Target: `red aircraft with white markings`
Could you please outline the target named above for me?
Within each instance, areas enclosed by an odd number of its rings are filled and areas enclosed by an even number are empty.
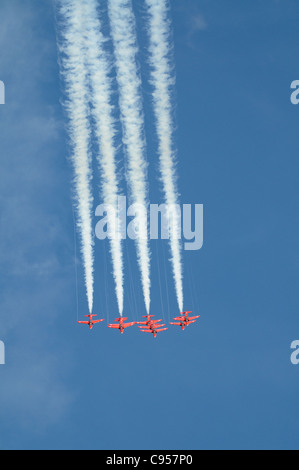
[[[94,315],[90,314],[91,315],[84,315],[90,320],[86,321],[79,321],[76,323],[87,325],[89,326],[90,330],[92,330],[94,325],[96,324],[104,321],[104,319],[94,320],[93,321],[93,317],[95,317],[98,315]]]
[[[136,322],[125,323],[126,320],[128,320],[128,318],[120,317],[122,318],[118,318],[114,321],[119,322],[116,324],[110,324],[109,323],[108,328],[117,329],[119,329],[121,334],[123,334],[126,327],[127,328],[133,326]]]
[[[149,333],[153,334],[154,339],[155,338],[157,337],[157,333],[168,330],[168,328],[162,328],[167,325],[161,324],[156,324],[155,322],[150,324],[149,324],[146,326],[139,326],[141,332]],[[161,321],[160,319],[159,321]]]
[[[200,319],[200,315],[198,316],[189,317],[189,314],[193,312],[182,312],[181,315],[182,316],[176,317],[173,319],[177,321],[169,323],[172,325],[180,326],[184,332],[185,327],[190,325],[191,324],[196,322],[199,317]]]
[[[154,315],[146,315],[142,317],[147,319],[145,320],[147,321],[137,322],[135,323],[139,325],[143,325],[147,326],[149,325],[158,323],[162,321],[162,319],[158,320],[153,320]]]

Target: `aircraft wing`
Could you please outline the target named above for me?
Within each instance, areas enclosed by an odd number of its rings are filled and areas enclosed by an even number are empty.
[[[123,327],[125,328],[130,327],[136,324],[134,323],[136,322],[132,322],[128,323],[123,323]]]
[[[115,324],[112,324],[108,325],[108,329],[109,328],[119,329],[120,327],[120,326]]]
[[[160,332],[168,330],[168,328],[164,328],[160,329],[156,329],[156,332]]]
[[[152,330],[139,330],[142,332],[149,333],[153,333]]]
[[[170,321],[170,325],[174,325],[181,326],[181,323],[171,322]]]
[[[174,320],[179,321],[185,321],[185,317],[175,317]]]
[[[146,329],[151,331],[156,327],[162,326],[160,325],[150,324],[152,325],[139,326],[140,329]]]
[[[89,322],[85,321],[79,321],[76,323],[83,324],[89,325]]]
[[[189,317],[190,320],[194,320],[200,318],[200,314],[199,316]]]
[[[93,322],[94,324],[99,323],[104,321],[104,319],[100,319],[102,320],[94,320]]]

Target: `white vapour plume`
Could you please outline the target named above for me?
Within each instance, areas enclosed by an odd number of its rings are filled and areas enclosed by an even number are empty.
[[[108,10],[115,55],[120,108],[123,133],[123,139],[127,156],[128,171],[127,176],[132,202],[144,208],[148,208],[147,168],[147,164],[145,155],[146,147],[144,132],[144,120],[141,84],[141,79],[136,57],[138,50],[136,36],[136,27],[132,4],[132,0],[108,0]],[[136,245],[138,262],[141,273],[141,278],[146,309],[149,314],[150,306],[150,250],[147,232],[147,223],[145,218],[145,223],[140,223],[140,232],[136,241]]]
[[[116,159],[115,130],[114,121],[112,113],[112,85],[110,75],[110,64],[105,49],[105,39],[101,31],[101,24],[98,13],[96,0],[80,0],[83,11],[83,18],[85,30],[86,60],[90,84],[90,99],[95,127],[95,132],[99,145],[100,152],[97,157],[101,171],[102,179],[102,194],[105,204],[112,205],[117,211],[118,195],[119,189],[118,185]],[[122,242],[115,224],[115,220],[110,210],[107,217],[112,219],[107,222],[115,229],[116,236],[110,240],[110,248],[112,259],[113,273],[116,289],[116,294],[120,316],[123,314],[123,263]]]
[[[151,76],[153,88],[153,99],[157,131],[159,142],[160,169],[163,185],[166,204],[172,206],[178,203],[178,197],[176,185],[175,153],[173,142],[173,132],[174,128],[173,117],[172,93],[175,82],[174,69],[172,58],[171,34],[169,16],[168,0],[145,0],[148,9],[149,19],[149,23],[148,27],[150,40],[149,50],[150,56]],[[172,236],[170,242],[171,258],[176,291],[178,304],[181,311],[183,310],[183,278],[182,265],[181,244],[179,240]],[[178,232],[179,219],[175,218],[174,223],[174,232]]]
[[[91,188],[92,171],[91,166],[91,158],[89,149],[90,127],[88,116],[88,97],[87,76],[84,61],[84,52],[82,30],[82,9],[81,2],[77,0],[66,0],[57,2],[62,21],[61,34],[62,38],[58,45],[61,55],[62,72],[65,82],[67,101],[65,105],[69,119],[69,132],[72,148],[72,159],[75,175],[75,194],[77,209],[78,223],[81,239],[81,249],[83,260],[89,311],[92,312],[93,306],[94,281],[93,277],[94,263],[92,221],[93,198]]]

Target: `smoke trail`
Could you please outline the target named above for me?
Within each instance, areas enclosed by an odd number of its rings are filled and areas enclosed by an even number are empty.
[[[65,83],[67,98],[65,105],[69,119],[69,132],[72,148],[72,159],[75,175],[74,179],[78,221],[81,239],[81,246],[85,275],[85,282],[90,314],[93,307],[93,293],[94,285],[93,272],[94,260],[92,226],[92,215],[93,201],[91,187],[92,172],[91,167],[91,159],[89,149],[90,127],[88,117],[88,100],[87,77],[83,58],[82,25],[82,9],[81,2],[77,0],[66,0],[62,1],[58,0],[57,4],[62,20],[61,41],[58,45],[61,56],[61,68]]]
[[[106,40],[101,32],[101,24],[98,15],[96,0],[80,0],[83,10],[83,18],[85,30],[86,59],[91,87],[90,94],[90,100],[92,107],[93,119],[95,123],[95,132],[99,145],[100,152],[97,156],[102,176],[102,194],[105,204],[113,206],[116,211],[118,200],[118,193],[119,191],[117,178],[115,136],[114,120],[112,114],[112,96],[109,61],[105,52],[105,44]],[[123,262],[122,243],[116,225],[116,221],[110,210],[108,213],[108,222],[116,235],[110,242],[110,249],[112,257],[113,274],[116,288],[116,293],[120,315],[123,315]]]
[[[108,9],[115,54],[118,86],[120,95],[119,99],[124,142],[128,161],[128,181],[133,205],[137,204],[144,208],[148,207],[147,168],[145,153],[144,120],[142,99],[141,80],[138,68],[136,55],[138,51],[136,36],[136,25],[131,0],[108,0]],[[138,262],[141,273],[141,278],[146,309],[149,314],[150,306],[150,251],[147,233],[147,226],[146,215],[142,222],[140,213],[140,228],[143,233],[140,232],[136,244]]]
[[[145,0],[148,9],[149,17],[149,28],[150,43],[149,48],[152,84],[154,89],[153,96],[154,107],[159,145],[160,167],[166,204],[170,206],[177,204],[178,198],[176,183],[175,156],[173,141],[173,131],[174,127],[173,120],[172,94],[175,81],[171,51],[172,52],[168,0]],[[182,270],[181,247],[180,241],[172,236],[170,242],[171,258],[178,304],[181,311],[183,310],[183,275]],[[177,232],[179,227],[179,221],[177,217],[174,217],[173,222],[174,231]]]

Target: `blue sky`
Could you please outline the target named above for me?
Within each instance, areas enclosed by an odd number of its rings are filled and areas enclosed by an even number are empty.
[[[179,184],[182,203],[204,203],[204,247],[198,252],[185,252],[184,257],[185,308],[202,315],[200,322],[184,332],[172,329],[155,341],[131,328],[123,337],[101,326],[91,332],[76,325],[77,313],[84,315],[87,309],[80,260],[75,261],[74,228],[71,195],[72,176],[58,68],[53,8],[51,0],[2,0],[0,7],[0,78],[6,84],[6,105],[0,107],[1,132],[0,147],[1,227],[0,338],[6,345],[7,365],[0,368],[0,449],[254,449],[298,448],[297,428],[298,418],[299,369],[290,364],[290,343],[299,337],[298,266],[299,215],[298,169],[299,108],[290,104],[290,83],[299,78],[299,5],[295,0],[242,2],[213,0],[173,0],[172,5],[177,81],[177,133]],[[177,313],[177,308],[166,243],[152,243],[152,312],[167,321]],[[109,258],[106,245],[98,241],[96,245],[96,281],[95,310],[111,321],[117,312]],[[135,321],[144,311],[133,243],[129,241],[125,244],[126,266],[125,312]],[[151,202],[160,202],[153,114],[146,82],[144,88],[150,172]],[[135,1],[143,73],[146,81],[144,18],[140,3]],[[75,264],[78,268],[78,310],[77,312]],[[99,195],[95,178],[95,199]]]

